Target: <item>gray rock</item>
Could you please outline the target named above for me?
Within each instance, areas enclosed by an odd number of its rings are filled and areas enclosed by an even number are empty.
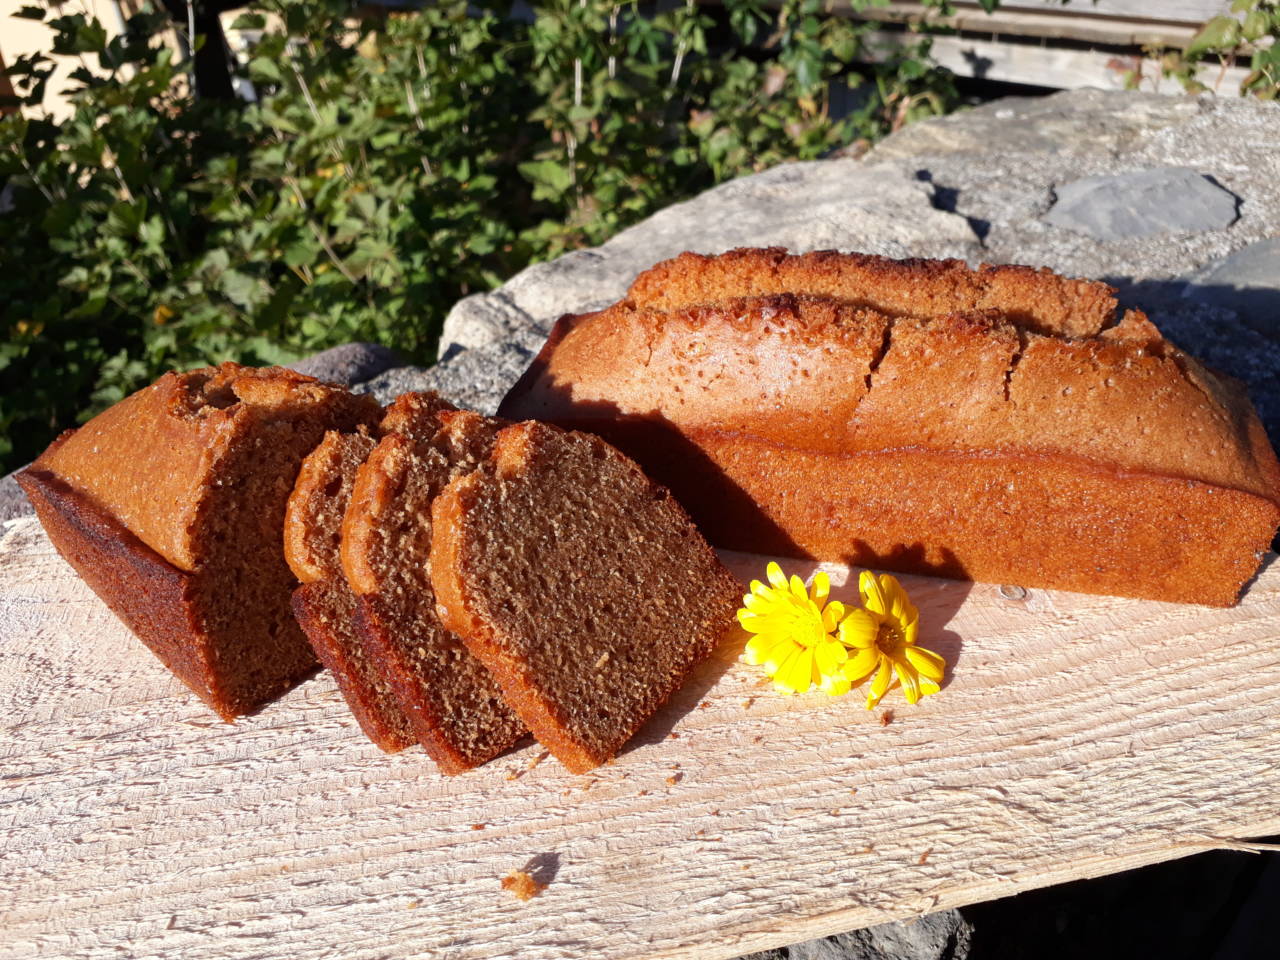
[[[867,166],[855,158],[780,165],[762,173],[725,183],[686,202],[665,209],[595,249],[570,253],[550,262],[530,266],[494,292],[470,296],[456,305],[445,321],[440,349],[442,357],[457,347],[475,348],[516,338],[534,346],[560,315],[600,308],[620,298],[639,271],[686,250],[713,254],[740,246],[784,246],[795,252],[823,249],[855,250],[897,257],[917,256],[974,258],[980,253],[975,235],[964,219],[934,208],[932,188],[909,175],[888,167]]]
[[[864,162],[887,164],[932,183],[938,203],[968,219],[983,238],[984,260],[1047,266],[1066,274],[1119,281],[1179,278],[1250,244],[1275,235],[1280,218],[1280,104],[1246,98],[1169,96],[1125,91],[1074,90],[1042,98],[1007,98],[970,111],[909,126],[876,145]],[[1157,234],[1140,239],[1103,240],[1058,228],[1042,219],[1053,204],[1053,186],[1092,176],[1111,175],[1164,166],[1186,167],[1205,175],[1241,200],[1238,219],[1227,229],[1191,234]]]
[[[533,351],[513,342],[467,350],[457,349],[448,357],[430,368],[414,367],[396,367],[354,388],[358,392],[372,393],[383,405],[401,393],[413,390],[435,390],[459,406],[491,415],[511,385],[527,367],[533,356]]]
[[[1238,198],[1195,171],[1184,167],[1162,167],[1120,174],[1085,177],[1057,187],[1055,203],[1044,217],[1045,222],[1107,241],[1112,241],[1163,233],[1194,233],[1227,228],[1237,219]]]
[[[973,929],[956,910],[949,910],[931,914],[911,922],[891,922],[859,930],[804,942],[789,947],[752,954],[739,960],[963,960],[969,953]]]
[[[375,343],[354,342],[342,345],[323,351],[289,365],[292,370],[323,380],[347,386],[365,381],[403,362],[401,358],[391,349]]]
[[[15,479],[16,471],[0,479],[0,523],[19,517],[32,515],[34,511]]]
[[[1222,259],[1214,261],[1189,277],[1182,293],[1183,297],[1202,303],[1226,308],[1233,311],[1253,329],[1273,339],[1280,339],[1280,236],[1251,244]]]

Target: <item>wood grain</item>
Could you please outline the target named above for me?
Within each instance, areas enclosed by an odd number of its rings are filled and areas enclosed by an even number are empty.
[[[235,726],[221,723],[167,674],[58,559],[34,520],[10,521],[0,544],[0,957],[367,958],[719,958],[1162,860],[1280,830],[1280,568],[1272,556],[1237,608],[1222,610],[1030,590],[1024,596],[989,585],[903,577],[922,614],[922,644],[945,653],[952,667],[942,693],[910,708],[892,693],[881,710],[866,712],[858,695],[781,697],[738,659],[743,638],[731,639],[617,761],[586,776],[571,775],[531,743],[468,775],[443,779],[419,750],[388,758],[366,742],[325,674]],[[527,903],[501,888],[502,877],[523,868],[549,886]],[[744,579],[763,571],[763,558],[725,555]]]

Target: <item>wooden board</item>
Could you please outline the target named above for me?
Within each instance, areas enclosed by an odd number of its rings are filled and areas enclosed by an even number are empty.
[[[1280,568],[1273,555],[1237,609],[1222,610],[979,585],[903,577],[922,614],[922,643],[945,654],[953,669],[942,692],[912,709],[891,693],[885,709],[867,712],[860,697],[779,696],[738,658],[742,639],[731,640],[613,765],[576,777],[530,744],[469,775],[442,779],[419,750],[386,758],[362,738],[330,679],[322,674],[252,718],[224,725],[180,687],[72,574],[31,519],[8,523],[0,550],[0,957],[315,958],[719,958],[1185,855],[1280,830]],[[500,887],[501,877],[520,867],[550,883],[527,904]],[[727,555],[742,576],[760,575],[762,558]]]

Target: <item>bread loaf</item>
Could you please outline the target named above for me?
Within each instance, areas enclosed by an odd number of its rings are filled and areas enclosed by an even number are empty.
[[[231,365],[166,375],[59,439],[18,478],[56,548],[119,617],[190,688],[226,720],[251,711],[315,670],[317,661],[289,609],[294,580],[280,548],[285,506],[303,458],[330,428],[347,431],[376,421],[380,411],[374,401],[280,368],[252,369]]]
[[[536,418],[598,433],[639,461],[654,478],[670,487],[712,542],[725,547],[945,576],[1227,606],[1255,571],[1280,521],[1280,466],[1240,384],[1210,371],[1168,342],[1139,311],[1118,317],[1111,288],[1023,267],[966,268],[961,262],[897,261],[827,252],[793,257],[780,250],[738,250],[715,258],[685,254],[639,275],[625,300],[599,313],[564,318],[499,410],[509,418]]]
[[[596,437],[526,422],[500,431],[490,463],[449,483],[432,505],[431,575],[444,624],[463,637],[471,651],[494,673],[505,697],[536,737],[573,772],[583,772],[611,758],[683,681],[690,670],[733,625],[742,590],[666,490],[649,481],[635,464]]]

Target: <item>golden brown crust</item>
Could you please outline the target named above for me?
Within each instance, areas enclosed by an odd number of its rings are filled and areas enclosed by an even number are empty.
[[[350,409],[346,418],[353,423],[377,417],[378,409],[375,402],[282,368],[249,368],[227,363],[217,367],[163,375],[157,382],[119,402],[84,425],[65,442],[43,453],[34,465],[59,476],[89,498],[177,568],[192,571],[198,562],[201,546],[198,541],[201,513],[217,480],[219,461],[265,417],[288,415],[321,405],[339,405]]]
[[[1136,310],[1113,322],[1114,304],[1105,288],[1022,269],[967,271],[957,263],[930,264],[831,254],[788,257],[779,251],[736,251],[721,258],[683,256],[640,275],[629,299],[592,316],[563,318],[543,350],[501,405],[503,416],[539,418],[604,435],[673,488],[714,543],[839,561],[861,553],[857,543],[882,539],[887,521],[825,494],[850,487],[839,471],[875,462],[886,483],[907,483],[915,463],[937,480],[932,504],[961,519],[942,534],[921,503],[894,518],[915,526],[866,554],[894,569],[930,568],[905,558],[914,544],[933,552],[963,548],[969,576],[1100,592],[1227,604],[1252,570],[1280,519],[1280,465],[1241,386],[1208,370],[1164,339]],[[1127,497],[1123,485],[1103,484],[1113,515],[1130,519],[1074,534],[1114,553],[1114,575],[1078,575],[1077,562],[1049,539],[1015,557],[1003,552],[999,535],[984,547],[979,517],[965,517],[980,489],[966,464],[1004,464],[1015,490],[1024,469],[1043,482],[1087,473],[1134,478]],[[1192,502],[1215,532],[1201,552],[1217,562],[1200,585],[1174,586],[1165,575],[1119,575],[1121,567],[1161,566],[1139,520],[1181,541],[1202,524]],[[1037,512],[1049,508],[1086,515],[1085,506],[1047,496],[1006,501],[1011,529],[1046,532]],[[882,278],[874,299],[839,299],[869,277]],[[929,473],[933,456],[950,457],[952,475]],[[1145,502],[1132,500],[1149,482],[1165,492]],[[794,292],[741,297],[785,283],[795,283]],[[817,494],[814,510],[803,509],[801,489]],[[1029,312],[1035,289],[1045,296],[1038,313]],[[1240,553],[1232,560],[1217,549],[1227,543]],[[1119,528],[1131,531],[1129,541],[1110,536]],[[753,529],[755,542],[733,534]]]
[[[627,297],[638,306],[667,311],[739,297],[789,293],[827,297],[892,316],[935,317],[994,308],[1012,322],[1036,332],[1073,336],[1093,336],[1112,324],[1116,303],[1114,289],[1100,282],[1061,277],[1046,269],[1014,265],[984,265],[973,271],[961,260],[895,260],[872,255],[818,251],[797,256],[787,254],[783,248],[741,248],[716,256],[685,253],[654,266],[637,277]]]

